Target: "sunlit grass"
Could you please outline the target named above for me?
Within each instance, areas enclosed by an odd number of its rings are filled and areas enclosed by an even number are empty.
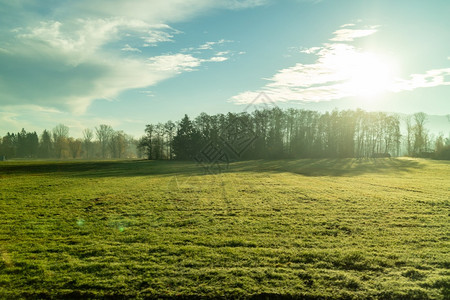
[[[237,162],[221,175],[206,175],[194,163],[133,161],[117,162],[8,162],[0,164],[0,211],[2,218],[0,225],[0,297],[87,297],[118,296],[141,297],[190,296],[194,295],[238,297],[267,294],[271,295],[346,298],[389,298],[444,299],[449,293],[449,220],[450,164],[446,162],[401,159],[349,160],[294,160]]]

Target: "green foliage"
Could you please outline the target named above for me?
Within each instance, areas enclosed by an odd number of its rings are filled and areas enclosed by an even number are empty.
[[[170,148],[170,152],[174,154],[174,158],[181,160],[191,159],[196,156],[201,149],[209,144],[230,154],[235,153],[233,159],[252,159],[309,158],[326,157],[330,158],[371,157],[381,153],[396,156],[400,155],[401,137],[399,116],[378,112],[367,112],[360,110],[337,111],[322,113],[311,111],[295,109],[282,110],[278,108],[258,110],[250,112],[210,115],[202,113],[192,122],[186,114],[178,123],[176,135],[172,135],[153,129],[157,127],[163,128],[162,124],[146,125],[146,136],[141,141],[141,146],[148,153],[154,153],[153,148]],[[148,155],[149,159],[168,159],[169,155]],[[245,140],[253,141],[247,146]],[[245,151],[238,150],[242,144]]]
[[[413,159],[312,159],[308,160],[261,160],[232,163],[227,172],[216,175],[206,175],[193,163],[162,161],[40,162],[0,162],[0,213],[0,298],[166,298],[195,296],[233,298],[380,299],[447,299],[449,292],[449,259],[448,255],[450,162]]]
[[[115,158],[119,159],[128,158],[136,158],[136,147],[137,142],[130,136],[121,131],[114,131],[111,126],[102,124],[96,129],[96,133],[98,140],[93,141],[94,133],[91,129],[86,128],[83,132],[83,139],[76,139],[69,136],[69,128],[62,124],[58,124],[52,131],[44,130],[40,136],[35,132],[31,133],[23,129],[18,134],[10,133],[0,139],[0,160],[11,159],[37,159],[35,158],[46,159],[54,158],[61,159],[76,159],[83,158],[87,159],[98,158]]]
[[[179,124],[176,136],[174,136],[172,143],[175,156],[180,160],[184,160],[191,159],[200,151],[202,144],[201,136],[199,131],[195,128],[187,115],[186,114]]]
[[[446,145],[448,146],[443,146],[434,153],[434,158],[439,159],[446,160],[450,160],[450,145]]]

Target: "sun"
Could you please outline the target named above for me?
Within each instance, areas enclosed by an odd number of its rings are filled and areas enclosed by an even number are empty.
[[[350,62],[346,71],[347,78],[345,85],[348,92],[354,95],[369,99],[379,95],[384,92],[388,91],[391,88],[394,81],[394,76],[395,70],[394,65],[374,54],[370,53],[360,53],[349,58]]]

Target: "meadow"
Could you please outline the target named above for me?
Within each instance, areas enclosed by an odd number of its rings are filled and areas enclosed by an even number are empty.
[[[336,159],[256,161],[235,162],[220,174],[205,174],[202,168],[191,162],[151,161],[18,161],[0,162],[0,299],[32,298],[213,298],[394,299],[450,299],[450,162],[400,158],[395,159]]]

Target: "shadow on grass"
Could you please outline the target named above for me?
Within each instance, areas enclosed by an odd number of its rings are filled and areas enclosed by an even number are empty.
[[[62,176],[87,177],[93,178],[98,177],[124,177],[158,175],[183,175],[196,176],[205,175],[205,171],[195,163],[190,161],[183,162],[179,161],[159,161],[130,160],[126,161],[59,161],[55,162],[35,161],[9,162],[5,164],[0,164],[0,174],[51,174]],[[373,173],[392,173],[407,172],[413,169],[421,168],[425,165],[418,160],[408,159],[382,159],[313,159],[279,160],[260,160],[244,161],[231,163],[229,167],[224,173],[258,172],[266,172],[281,173],[286,172],[308,176],[355,176]]]
[[[56,176],[93,177],[130,177],[139,176],[181,174],[200,175],[204,174],[203,170],[193,162],[165,161],[130,160],[121,160],[117,161],[10,161],[0,165],[0,175],[5,174],[15,174],[19,175],[30,174],[52,174]]]
[[[240,162],[234,164],[232,168],[232,172],[287,172],[307,176],[356,176],[364,174],[377,173],[377,174],[388,173],[408,172],[414,169],[422,168],[425,165],[416,160],[408,159],[387,158],[369,159],[311,159],[289,160],[280,160],[272,161],[264,160]]]

